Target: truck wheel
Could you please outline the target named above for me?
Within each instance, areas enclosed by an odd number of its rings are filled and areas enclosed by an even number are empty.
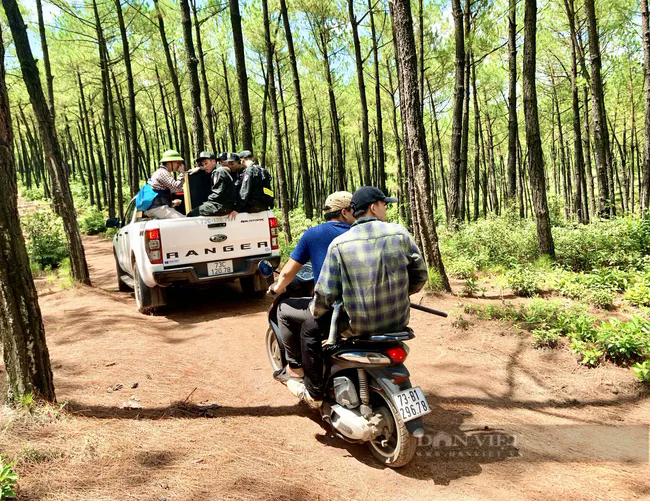
[[[115,262],[116,266],[116,275],[118,286],[118,290],[121,292],[129,292],[131,291],[131,287],[124,282],[121,277],[124,272],[122,270],[120,266],[117,257],[114,253]]]
[[[144,314],[150,313],[156,307],[166,305],[166,301],[165,292],[163,288],[157,286],[152,288],[149,287],[142,281],[136,264],[134,262],[133,272],[134,288],[137,310]]]
[[[267,290],[257,290],[255,286],[255,275],[250,276],[242,277],[239,279],[242,290],[244,294],[250,297],[259,298],[263,297]]]

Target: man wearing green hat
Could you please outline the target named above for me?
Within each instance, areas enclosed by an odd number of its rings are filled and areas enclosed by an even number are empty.
[[[148,217],[158,219],[178,218],[184,216],[174,208],[180,204],[181,200],[172,200],[172,193],[175,193],[183,189],[184,175],[184,159],[176,150],[166,150],[160,160],[160,166],[152,175],[147,184],[151,186],[156,195],[151,202],[151,204],[145,213]],[[178,179],[174,179],[171,172],[180,172]],[[190,174],[199,169],[197,168],[190,170]]]

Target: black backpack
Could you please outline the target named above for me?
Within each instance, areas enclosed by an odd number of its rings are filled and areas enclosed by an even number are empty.
[[[260,200],[265,204],[268,209],[274,209],[274,194],[272,184],[272,176],[265,168],[259,167],[261,172],[262,182]]]

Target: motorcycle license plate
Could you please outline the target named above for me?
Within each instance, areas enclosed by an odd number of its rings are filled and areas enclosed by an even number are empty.
[[[208,276],[214,276],[219,275],[228,274],[233,272],[233,262],[234,261],[230,260],[223,261],[211,262],[207,264]]]
[[[404,422],[407,422],[432,412],[425,397],[420,387],[414,387],[393,395],[393,401]]]

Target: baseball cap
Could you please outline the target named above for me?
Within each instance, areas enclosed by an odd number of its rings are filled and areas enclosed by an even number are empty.
[[[239,155],[235,153],[231,152],[226,152],[228,153],[222,153],[221,157],[220,158],[222,162],[230,162],[230,161],[234,162],[238,162],[240,159]]]
[[[329,195],[325,201],[324,210],[328,212],[333,212],[338,211],[349,208],[352,197],[352,194],[346,191],[338,191]]]
[[[203,160],[208,159],[215,159],[216,161],[216,157],[213,152],[203,151],[198,156],[195,161],[198,163]]]
[[[251,151],[249,150],[244,150],[236,154],[238,155],[240,159],[244,159],[253,157],[253,155]]]
[[[394,203],[398,202],[398,199],[393,197],[388,197],[378,188],[370,186],[364,186],[356,190],[351,200],[351,208],[356,211],[364,209],[373,203],[379,201],[383,201],[386,203]]]

